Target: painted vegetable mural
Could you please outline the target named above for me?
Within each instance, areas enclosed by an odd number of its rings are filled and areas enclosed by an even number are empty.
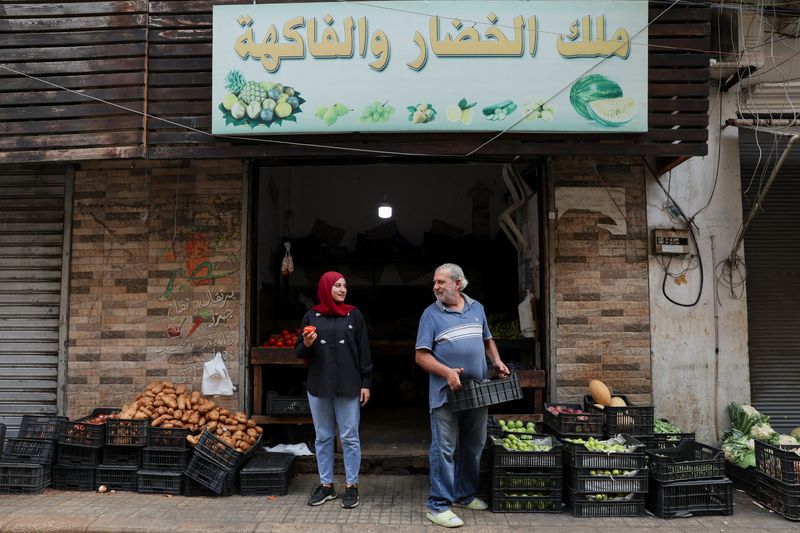
[[[302,112],[300,107],[305,101],[293,87],[270,81],[258,81],[248,80],[237,70],[231,70],[225,78],[225,87],[228,92],[224,96],[219,108],[225,119],[226,125],[248,125],[252,128],[261,125],[269,127],[274,124],[279,126],[284,121],[297,122],[296,115]]]
[[[634,118],[637,112],[637,105],[633,98],[624,97],[622,89],[618,83],[600,74],[592,74],[581,78],[572,85],[569,98],[572,106],[579,115],[586,119],[591,120],[605,127],[616,127],[624,125]]]

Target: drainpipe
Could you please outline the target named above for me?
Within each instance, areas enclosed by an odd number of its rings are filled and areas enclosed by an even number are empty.
[[[778,161],[775,165],[767,181],[756,199],[754,204],[743,225],[731,250],[729,258],[729,263],[731,266],[736,264],[736,254],[742,242],[749,225],[752,221],[760,208],[765,197],[787,157],[795,142],[800,138],[800,134],[793,134],[773,131],[769,133],[791,136]],[[753,121],[745,119],[730,119],[726,124],[751,129],[758,129],[752,122],[768,122],[758,119]],[[770,125],[776,125],[770,121]]]

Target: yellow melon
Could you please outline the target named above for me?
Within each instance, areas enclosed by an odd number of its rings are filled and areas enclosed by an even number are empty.
[[[612,407],[626,407],[627,405],[625,401],[620,397],[615,396],[611,398],[610,405]]]
[[[606,406],[610,405],[611,399],[611,393],[607,386],[602,381],[596,380],[591,380],[589,384],[589,392],[595,402]]]

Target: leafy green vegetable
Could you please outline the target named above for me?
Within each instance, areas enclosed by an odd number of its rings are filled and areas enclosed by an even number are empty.
[[[770,424],[770,417],[760,413],[750,405],[744,405],[734,402],[729,405],[728,410],[731,422],[732,429],[739,430],[743,435],[748,435],[752,427],[757,424]]]
[[[732,429],[727,435],[723,441],[722,446],[726,459],[743,468],[755,467],[755,454],[750,444],[750,440],[747,435],[736,429]]]
[[[654,433],[658,434],[673,433],[682,433],[680,429],[676,426],[668,421],[664,419],[655,419],[654,424]]]

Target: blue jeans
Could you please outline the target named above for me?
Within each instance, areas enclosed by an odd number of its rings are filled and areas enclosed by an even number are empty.
[[[359,434],[360,414],[360,397],[349,398],[339,397],[326,398],[316,397],[308,393],[309,402],[316,436],[315,441],[317,465],[321,484],[333,484],[334,470],[334,443],[337,424],[339,429],[339,434],[343,449],[344,464],[347,484],[358,484],[361,459],[361,454]]]
[[[488,408],[484,407],[456,412],[452,412],[448,403],[430,412],[432,438],[429,455],[430,479],[430,494],[427,505],[430,510],[438,513],[449,509],[453,502],[468,504],[476,497],[478,488],[480,460],[485,445]],[[458,445],[458,461],[453,459]]]

